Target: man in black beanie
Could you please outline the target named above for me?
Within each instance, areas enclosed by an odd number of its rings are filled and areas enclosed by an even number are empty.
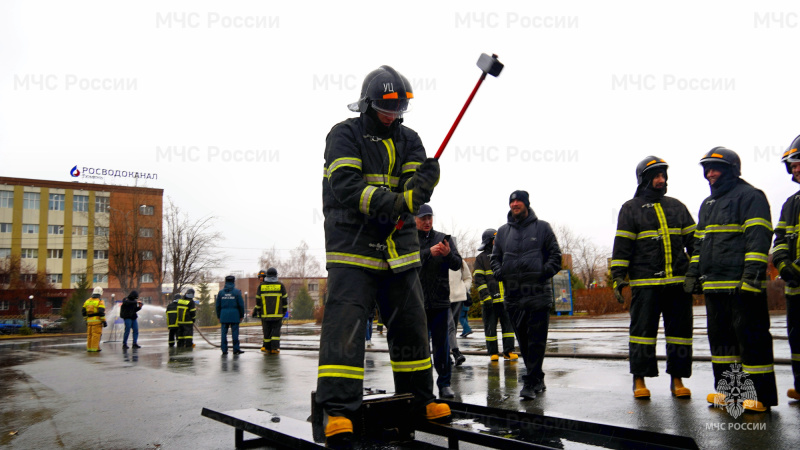
[[[509,197],[510,212],[507,217],[508,222],[500,227],[496,235],[491,260],[492,271],[495,278],[504,284],[505,307],[509,314],[527,371],[523,378],[524,386],[519,395],[527,400],[536,398],[536,393],[546,390],[542,366],[546,345],[549,322],[549,311],[554,301],[550,280],[561,268],[561,252],[554,233],[547,222],[539,220],[531,208],[528,191],[516,190]]]

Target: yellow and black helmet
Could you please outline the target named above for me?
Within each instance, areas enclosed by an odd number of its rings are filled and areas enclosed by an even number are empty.
[[[797,136],[783,155],[781,161],[784,162],[787,172],[787,173],[791,174],[791,164],[794,162],[800,162],[800,136]]]
[[[655,156],[648,156],[639,163],[636,168],[636,173],[637,185],[641,185],[644,179],[645,173],[656,168],[660,168],[666,172],[669,167],[665,160]]]
[[[366,113],[371,106],[376,111],[392,113],[401,118],[403,113],[409,111],[409,100],[413,98],[413,89],[408,79],[388,65],[384,65],[366,75],[363,82],[359,100],[348,105],[348,109],[354,112]]]
[[[737,153],[722,146],[713,148],[709,151],[701,158],[700,163],[703,167],[705,172],[708,164],[719,163],[729,165],[732,169],[733,174],[737,177],[741,177],[741,161]]]
[[[258,273],[257,277],[260,278],[266,277],[267,273],[263,270],[260,270]]]

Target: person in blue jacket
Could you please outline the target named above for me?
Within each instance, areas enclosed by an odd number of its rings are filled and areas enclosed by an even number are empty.
[[[223,290],[218,293],[215,302],[216,313],[221,323],[221,350],[223,356],[228,354],[227,333],[229,327],[231,331],[233,343],[233,353],[236,355],[244,353],[240,350],[239,333],[239,324],[244,316],[245,311],[243,298],[240,290],[234,288],[235,277],[231,275],[225,277],[225,284]]]

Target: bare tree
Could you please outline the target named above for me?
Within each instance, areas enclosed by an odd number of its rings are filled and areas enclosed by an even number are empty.
[[[588,238],[580,237],[575,243],[575,249],[573,255],[573,263],[575,271],[587,288],[592,282],[605,280],[605,272],[607,264],[607,258],[610,252],[607,248],[598,246]]]
[[[161,250],[160,241],[151,237],[141,236],[142,220],[136,200],[134,206],[131,210],[121,209],[111,209],[108,236],[95,238],[95,242],[104,242],[103,246],[108,249],[108,275],[115,277],[119,281],[121,289],[126,292],[141,289],[142,277],[145,273],[157,273],[160,266],[155,265],[154,261]]]
[[[220,266],[223,261],[216,250],[216,245],[222,238],[222,234],[213,229],[214,216],[210,216],[195,220],[191,220],[187,213],[182,212],[179,207],[170,201],[164,214],[164,256],[163,261],[167,275],[173,284],[172,294],[179,292],[187,285],[197,283],[203,274]]]
[[[301,241],[300,245],[289,252],[291,256],[289,263],[289,268],[287,276],[295,277],[303,279],[310,277],[315,277],[320,276],[321,272],[320,264],[315,257],[310,254],[308,245],[305,241]]]
[[[553,224],[552,227],[553,231],[556,236],[562,254],[568,254],[572,255],[575,251],[578,244],[582,239],[582,237],[576,235],[569,226],[562,224]]]
[[[258,262],[258,267],[262,270],[266,270],[270,268],[275,268],[280,276],[287,276],[291,265],[286,261],[282,260],[274,245],[270,250],[264,250],[261,255]]]
[[[475,231],[466,228],[458,227],[455,223],[455,221],[451,221],[450,227],[442,227],[443,232],[449,234],[454,238],[459,254],[464,258],[477,256],[477,248],[480,244],[479,236]]]

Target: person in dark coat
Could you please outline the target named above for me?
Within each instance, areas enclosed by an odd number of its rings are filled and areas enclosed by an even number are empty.
[[[634,198],[621,205],[610,266],[615,296],[620,303],[624,303],[622,289],[630,284],[632,291],[630,310],[631,320],[629,338],[630,372],[633,376],[633,393],[635,398],[650,398],[650,390],[646,388],[645,377],[657,377],[656,341],[660,318],[663,314],[667,361],[666,372],[671,375],[670,389],[674,397],[688,398],[692,395],[681,379],[691,377],[692,347],[692,295],[683,291],[684,276],[689,264],[689,256],[693,252],[695,223],[685,205],[676,199],[665,195],[667,191],[668,165],[664,159],[649,155],[636,166],[637,187]]]
[[[125,328],[123,338],[123,349],[128,349],[127,340],[132,329],[133,331],[133,342],[132,346],[136,349],[141,348],[138,344],[138,337],[139,333],[137,312],[142,309],[143,304],[139,299],[138,292],[133,289],[123,301],[120,310],[120,318],[124,319]]]
[[[714,147],[701,160],[704,176],[709,182],[711,193],[701,204],[695,235],[694,250],[683,286],[686,292],[703,292],[707,312],[708,334],[716,392],[707,395],[707,402],[717,405],[740,403],[745,411],[765,412],[778,403],[774,366],[774,358],[766,291],[768,255],[773,234],[770,206],[764,193],[741,178],[741,160],[735,152],[723,147]],[[745,390],[748,398],[736,395]]]
[[[179,328],[178,323],[178,302],[181,297],[179,293],[176,293],[173,298],[172,302],[168,304],[165,311],[166,315],[168,331],[168,345],[174,348],[178,335]]]
[[[228,346],[227,339],[227,332],[230,327],[233,343],[233,353],[236,355],[244,353],[240,350],[239,333],[239,324],[243,318],[245,311],[244,302],[240,289],[234,289],[235,277],[230,275],[225,278],[225,284],[223,290],[218,293],[215,303],[216,313],[221,325],[221,347],[222,355],[227,355]]]
[[[448,331],[450,312],[450,294],[449,271],[460,271],[462,260],[455,245],[444,233],[432,229],[433,212],[431,207],[426,204],[421,206],[416,217],[416,223],[420,245],[420,257],[422,265],[419,270],[420,282],[422,286],[427,322],[432,341],[434,366],[438,375],[436,382],[439,389],[439,398],[452,398],[456,395],[450,386],[451,373],[449,341]]]
[[[785,283],[785,288],[787,316],[787,332],[791,354],[791,361],[794,379],[793,387],[787,391],[787,397],[796,400],[800,400],[800,266],[798,262],[800,258],[800,247],[796,244],[800,233],[800,191],[791,195],[783,204],[778,225],[775,229],[775,237],[773,251],[773,262]],[[792,181],[800,184],[800,136],[797,136],[783,156],[782,160],[788,173],[792,176]]]
[[[325,160],[322,190],[326,255],[326,268],[328,272],[327,298],[321,331],[316,401],[324,413],[325,433],[328,444],[337,446],[353,438],[353,418],[362,404],[363,397],[366,320],[376,301],[389,331],[387,336],[396,393],[411,393],[414,397],[411,406],[415,413],[429,420],[447,420],[452,415],[449,406],[434,401],[432,369],[422,292],[416,268],[420,266],[419,244],[413,218],[421,205],[429,201],[439,177],[438,159],[427,158],[419,134],[403,125],[402,116],[413,96],[410,82],[390,66],[382,66],[365,77],[359,100],[348,107],[360,116],[347,119],[334,126],[326,137]]]
[[[491,258],[491,265],[494,277],[504,283],[505,306],[509,314],[527,371],[523,378],[524,386],[519,395],[525,399],[534,399],[537,393],[546,390],[542,366],[546,345],[549,322],[549,311],[554,301],[550,279],[561,269],[561,253],[558,243],[549,223],[539,220],[530,207],[529,193],[518,189],[512,193],[509,199],[510,211],[507,216],[508,222],[500,227],[497,233]]]

